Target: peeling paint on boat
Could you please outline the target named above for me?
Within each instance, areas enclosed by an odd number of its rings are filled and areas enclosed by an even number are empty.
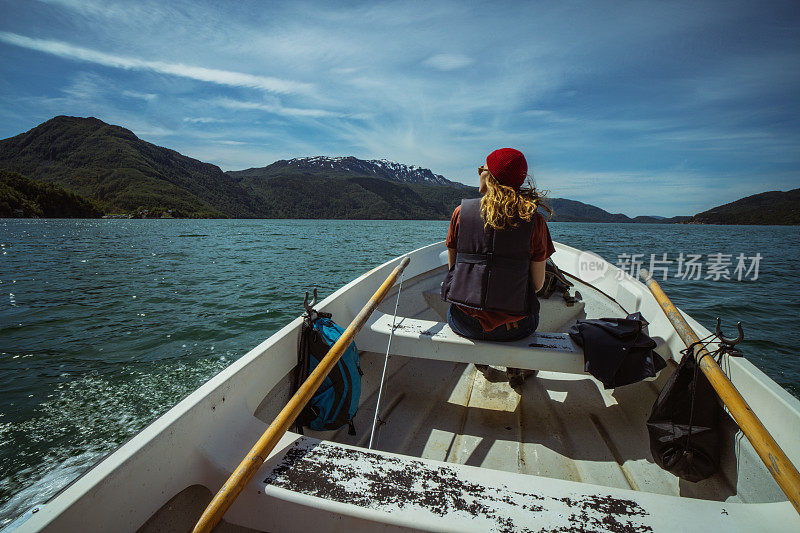
[[[457,513],[494,522],[494,530],[504,532],[532,530],[517,522],[521,514],[527,515],[523,523],[531,523],[531,513],[542,514],[543,523],[552,523],[553,517],[568,509],[565,526],[538,531],[593,531],[599,529],[615,532],[647,532],[653,529],[643,523],[649,515],[636,501],[606,496],[583,496],[556,498],[535,493],[513,490],[504,485],[489,486],[460,478],[456,470],[446,465],[433,466],[422,461],[373,453],[368,451],[338,446],[302,436],[289,448],[264,481],[266,485],[342,503],[385,512],[396,512],[410,508],[420,508],[441,517]]]

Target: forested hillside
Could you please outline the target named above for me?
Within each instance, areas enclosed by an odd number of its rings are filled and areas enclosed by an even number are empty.
[[[746,197],[730,203],[719,206],[695,215],[691,218],[690,223],[715,224],[789,225],[800,225],[800,188],[787,191],[770,191]]]
[[[138,209],[172,209],[181,216],[236,217],[256,216],[257,212],[248,193],[216,166],[184,156],[175,151],[145,142],[125,128],[107,124],[95,118],[58,116],[22,134],[0,141],[0,169],[15,171],[35,180],[59,184],[83,196],[96,201],[109,211],[133,212]]]
[[[17,173],[0,170],[0,217],[21,217],[28,218],[35,217],[58,218],[93,218],[101,216],[102,210],[98,205],[58,185],[31,180]]]

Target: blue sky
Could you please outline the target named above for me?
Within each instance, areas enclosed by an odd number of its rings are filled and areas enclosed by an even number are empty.
[[[314,155],[351,155],[367,159],[385,158],[429,168],[453,180],[477,185],[476,168],[493,148],[511,146],[524,151],[537,184],[554,196],[582,201],[631,216],[691,214],[750,194],[800,187],[800,2],[347,2],[225,2],[52,0],[44,1],[0,0],[0,139],[16,135],[58,114],[94,117],[129,128],[141,138],[231,170],[266,165],[278,159]]]

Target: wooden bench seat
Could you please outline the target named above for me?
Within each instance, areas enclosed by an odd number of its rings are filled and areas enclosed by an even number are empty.
[[[603,486],[414,457],[361,448],[295,435],[286,435],[258,475],[248,486],[225,517],[233,524],[270,531],[298,529],[323,531],[330,529],[332,512],[337,514],[334,526],[346,524],[346,530],[483,531],[572,531],[583,526],[589,530],[616,531],[692,531],[702,519],[703,528],[712,531],[753,531],[765,524],[764,531],[779,530],[770,526],[779,519],[788,524],[795,519],[789,504],[747,504],[675,497],[610,486]],[[582,463],[596,462],[583,458]]]
[[[454,333],[447,323],[398,316],[395,320],[396,327],[392,339],[390,353],[410,357],[501,366],[568,373],[584,374],[584,359],[582,349],[566,333],[538,332],[519,341],[503,342],[475,341],[461,337]],[[359,349],[380,353],[385,353],[392,327],[393,315],[375,312],[366,326],[358,335],[356,342]]]

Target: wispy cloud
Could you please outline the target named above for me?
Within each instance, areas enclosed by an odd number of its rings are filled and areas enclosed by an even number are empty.
[[[73,98],[87,100],[94,100],[102,98],[107,89],[108,84],[107,80],[96,74],[84,72],[80,72],[76,74],[68,85],[62,88],[61,92]]]
[[[435,69],[446,71],[459,69],[467,66],[474,62],[472,59],[466,56],[458,54],[448,54],[437,54],[430,57],[423,61],[423,64],[431,67]]]
[[[209,124],[226,122],[230,122],[232,119],[226,119],[214,117],[186,117],[182,119],[184,122],[198,124]]]
[[[214,69],[177,63],[170,63],[110,54],[57,41],[34,38],[9,32],[0,31],[0,41],[17,46],[50,54],[69,59],[88,62],[110,67],[132,70],[145,70],[227,86],[255,88],[274,93],[308,93],[312,88],[311,84],[270,77],[253,75],[234,71]]]
[[[344,115],[339,113],[320,109],[309,109],[286,107],[277,102],[272,103],[266,102],[241,101],[228,98],[219,98],[209,102],[209,104],[218,106],[234,110],[258,110],[267,112],[273,114],[294,117],[322,118],[325,117],[340,117]]]
[[[155,100],[158,96],[157,94],[140,92],[128,90],[125,90],[120,93],[124,96],[132,98],[144,100],[149,102]]]
[[[228,169],[267,165],[276,159],[315,154],[386,158],[424,166],[453,179],[476,185],[475,168],[492,148],[511,145],[523,150],[539,183],[556,194],[628,214],[681,214],[710,207],[734,194],[747,194],[800,182],[800,56],[800,15],[790,4],[637,2],[617,8],[591,1],[564,3],[506,3],[502,9],[451,0],[424,3],[395,0],[344,3],[309,0],[287,3],[244,0],[234,3],[180,0],[45,0],[27,3],[0,0],[0,71],[0,132],[10,137],[56,114],[90,115],[130,128],[138,135]]]

